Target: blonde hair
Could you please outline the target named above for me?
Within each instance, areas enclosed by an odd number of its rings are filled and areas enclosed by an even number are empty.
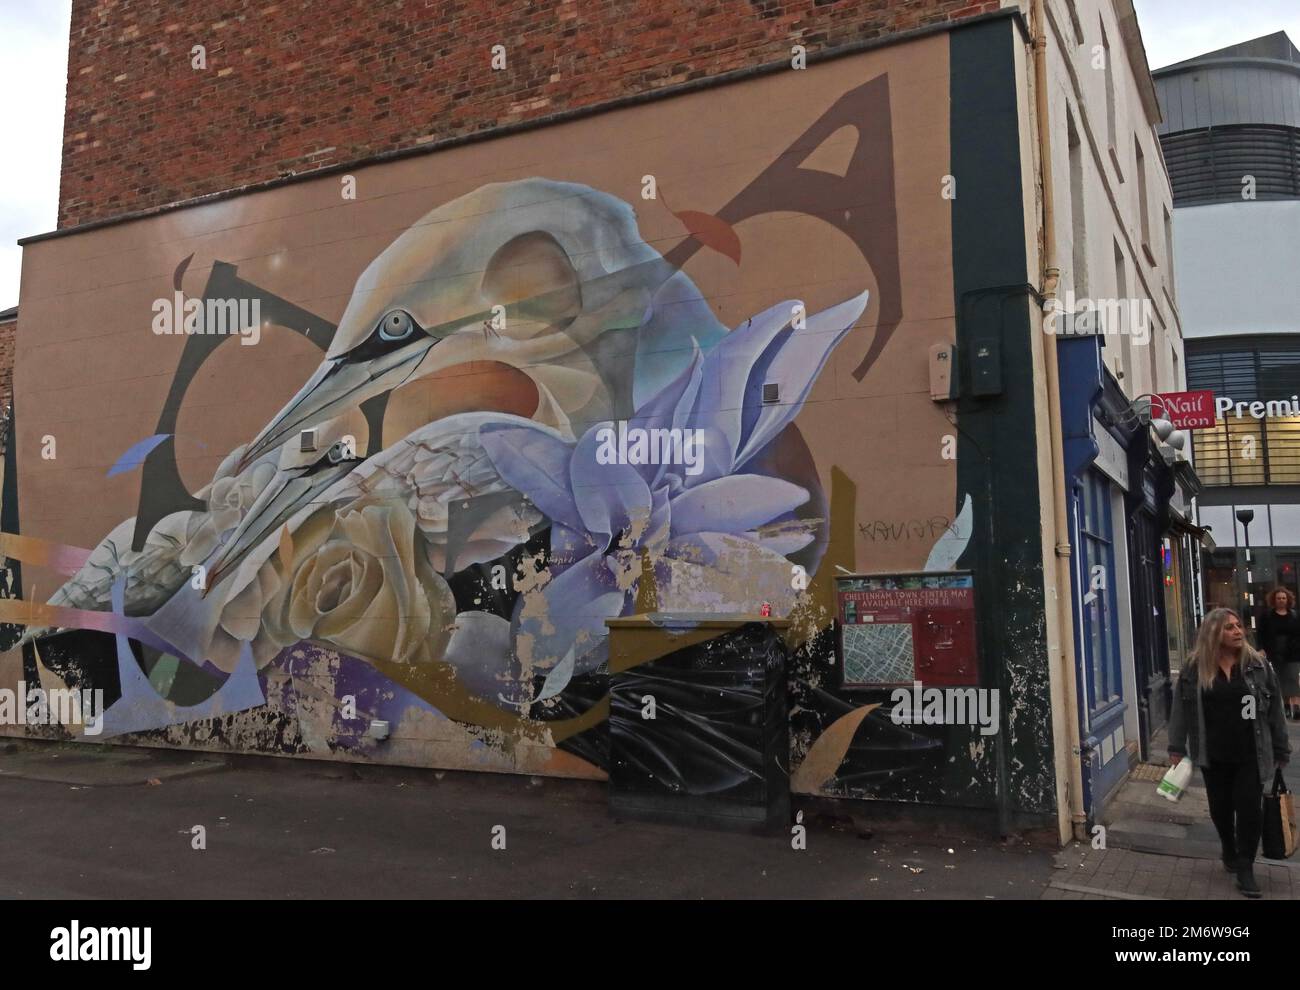
[[[1218,659],[1222,650],[1222,636],[1224,627],[1230,619],[1235,618],[1240,622],[1242,617],[1234,610],[1225,608],[1215,608],[1207,614],[1198,630],[1195,644],[1191,657],[1191,661],[1196,671],[1199,684],[1203,690],[1212,686],[1218,671]],[[1236,660],[1238,666],[1258,656],[1248,642],[1244,642]]]

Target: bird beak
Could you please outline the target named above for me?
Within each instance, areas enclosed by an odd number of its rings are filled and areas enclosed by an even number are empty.
[[[300,429],[325,421],[358,406],[366,400],[398,386],[409,377],[438,339],[433,337],[423,337],[392,353],[364,362],[349,362],[345,356],[324,361],[303,387],[253,440],[242,456],[236,471],[241,471],[268,451],[280,445]]]
[[[205,595],[240,565],[250,553],[260,546],[282,526],[302,510],[312,505],[328,488],[351,472],[359,462],[355,460],[349,460],[306,474],[286,474],[283,481],[274,481],[261,494],[218,553],[208,572]]]
[[[399,386],[411,377],[431,348],[457,331],[493,315],[491,310],[463,316],[425,329],[427,335],[396,351],[368,361],[349,361],[346,354],[323,362],[305,385],[255,438],[241,457],[236,470],[241,471],[268,451],[281,444],[296,431],[338,416],[367,400]],[[648,293],[655,291],[678,272],[678,268],[664,258],[656,256],[583,283],[583,293],[588,299],[609,301],[621,291],[636,287]],[[509,317],[534,318],[529,315],[535,309],[549,310],[566,296],[566,290],[556,290],[508,304],[506,310]]]

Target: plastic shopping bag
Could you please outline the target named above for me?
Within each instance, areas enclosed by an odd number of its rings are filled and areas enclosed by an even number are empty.
[[[1190,759],[1184,758],[1176,765],[1171,767],[1159,784],[1157,790],[1159,794],[1172,802],[1178,801],[1185,792],[1192,776],[1192,763]]]

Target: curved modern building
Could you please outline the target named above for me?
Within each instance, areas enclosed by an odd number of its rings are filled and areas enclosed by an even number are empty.
[[[1215,427],[1194,432],[1195,467],[1206,488],[1199,498],[1201,524],[1211,527],[1217,549],[1207,555],[1203,586],[1205,605],[1257,605],[1268,588],[1281,583],[1297,593],[1300,570],[1300,279],[1295,278],[1300,265],[1300,51],[1281,31],[1158,70],[1153,74],[1164,118],[1159,130],[1173,190],[1176,275],[1186,344],[1188,388],[1213,390],[1217,399]]]

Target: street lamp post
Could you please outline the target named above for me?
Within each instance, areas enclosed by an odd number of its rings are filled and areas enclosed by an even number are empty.
[[[1249,627],[1253,632],[1255,628],[1254,599],[1251,585],[1253,578],[1251,570],[1251,550],[1249,538],[1249,525],[1255,516],[1252,509],[1238,509],[1235,514],[1243,529],[1246,573],[1246,588],[1243,597],[1249,608]]]

